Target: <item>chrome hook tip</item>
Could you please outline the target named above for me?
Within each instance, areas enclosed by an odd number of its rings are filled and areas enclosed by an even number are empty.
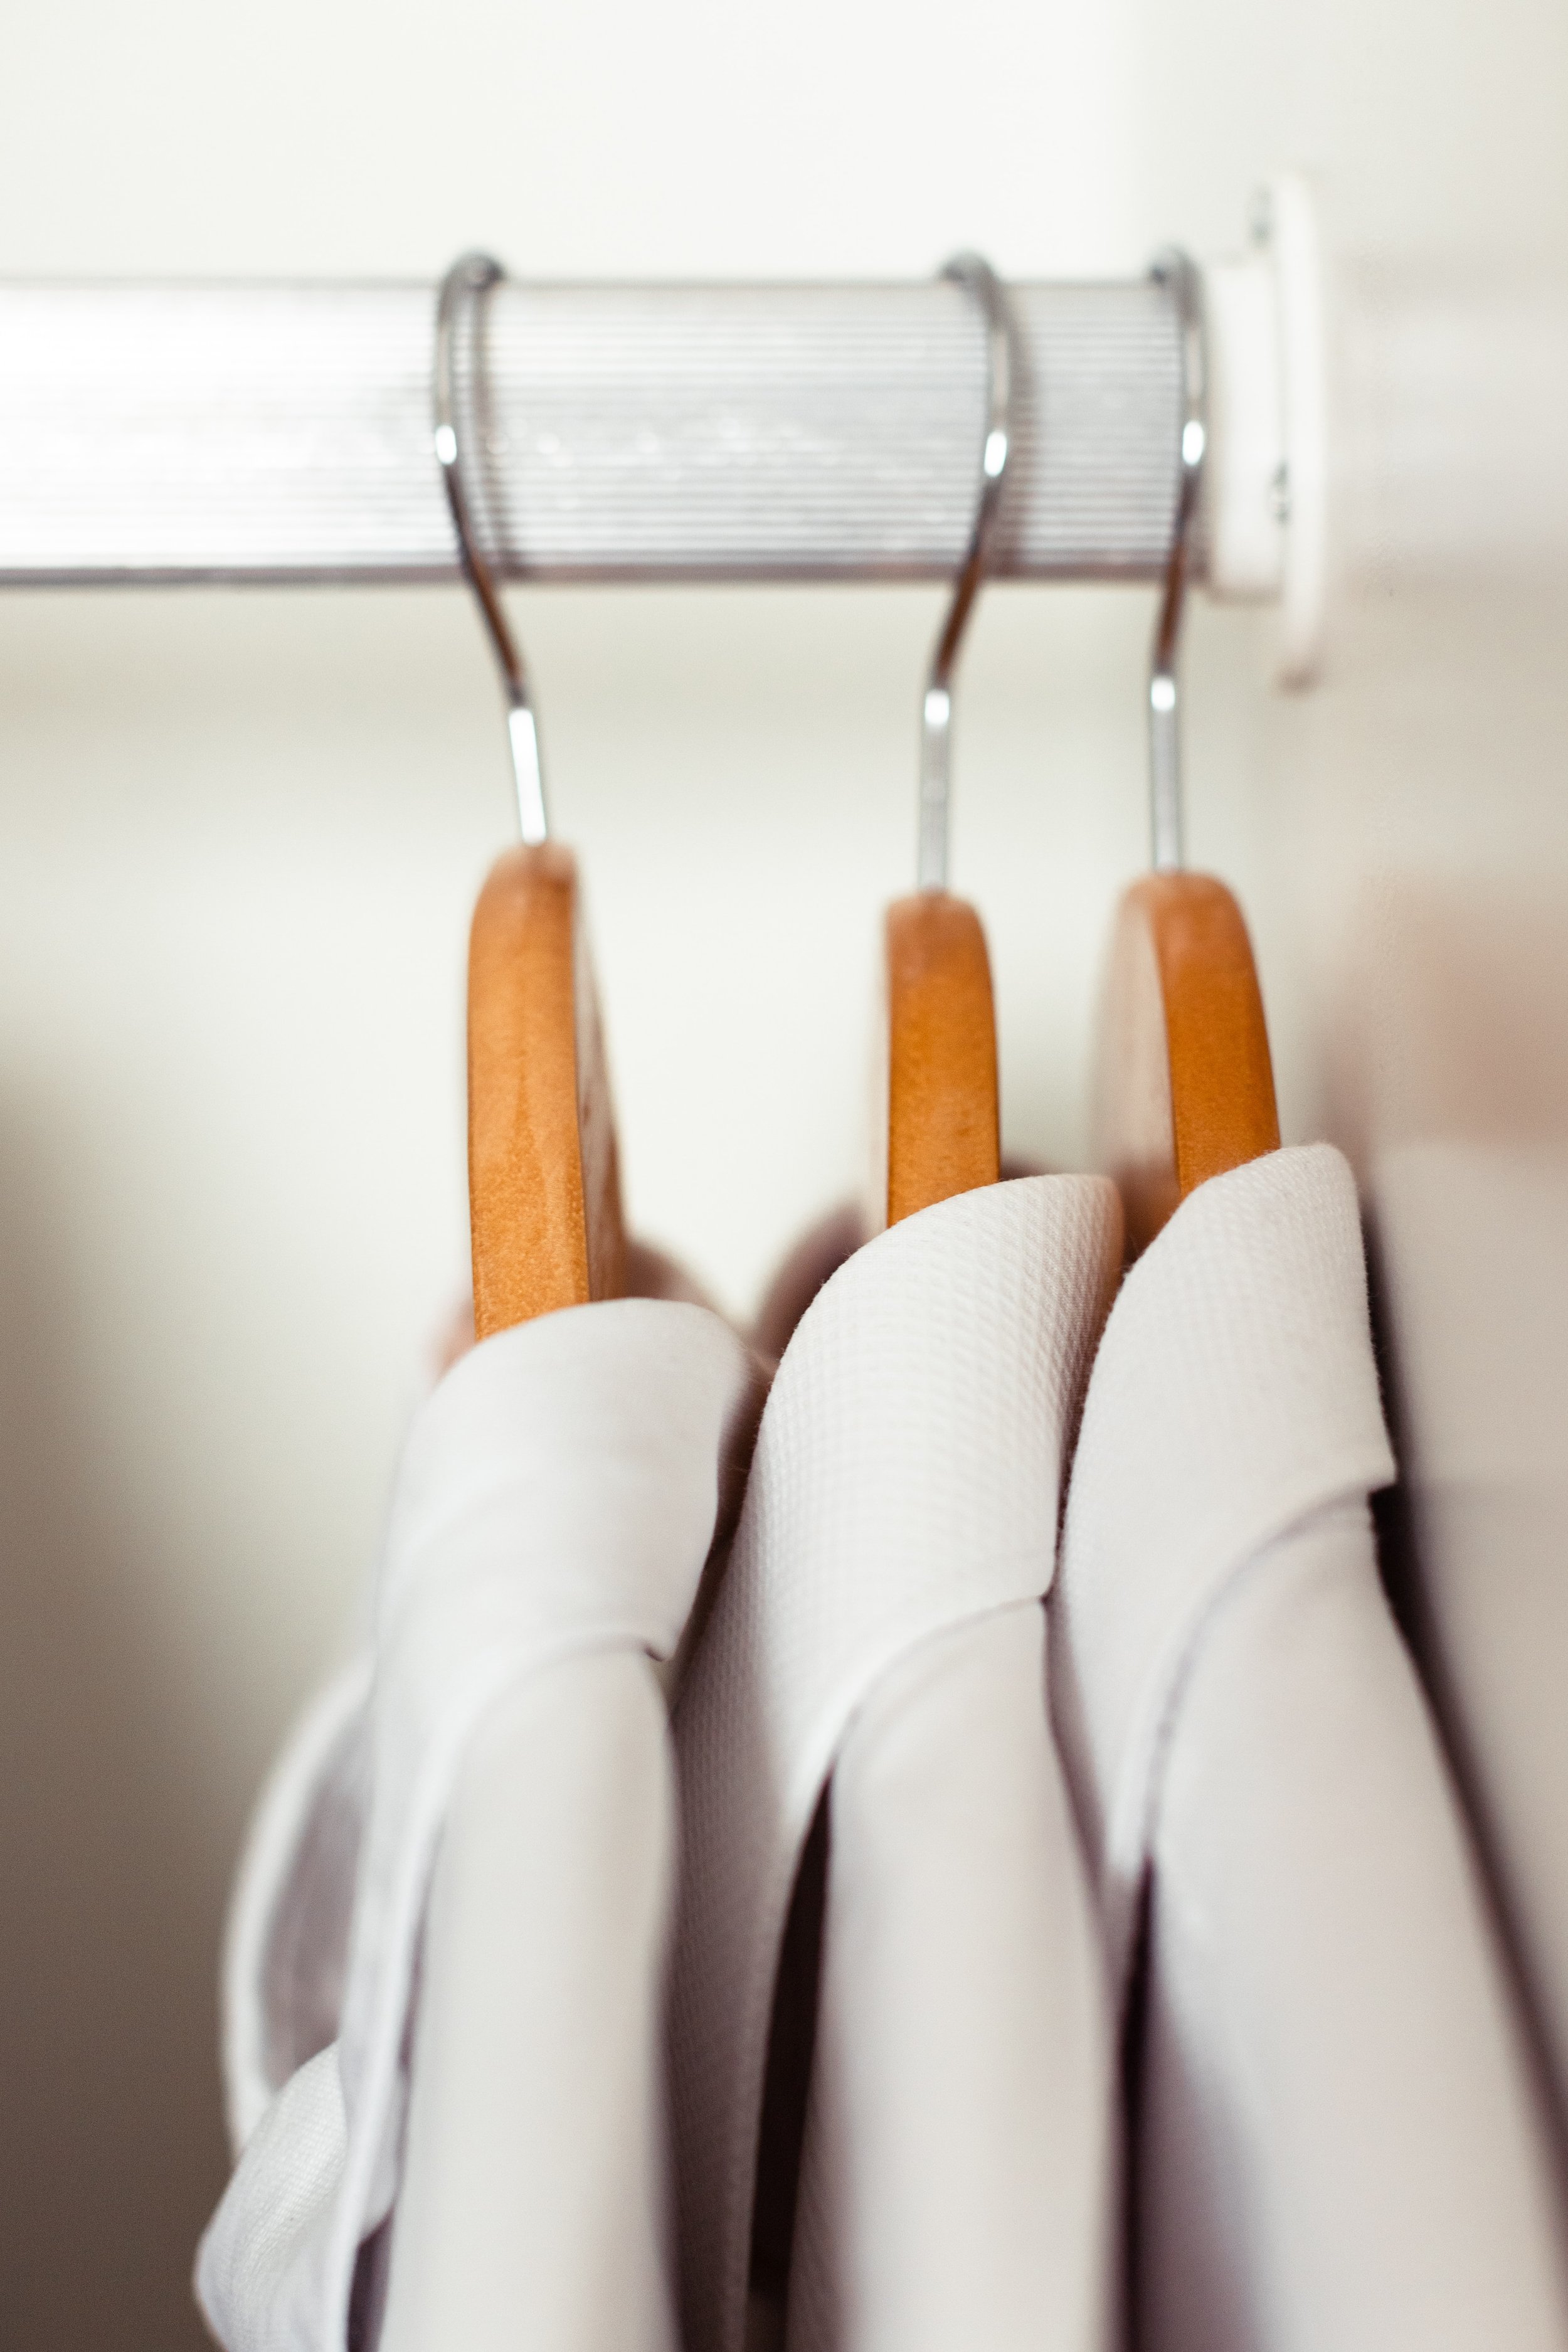
[[[978,491],[967,546],[955,579],[946,614],[932,648],[921,707],[921,780],[917,878],[921,889],[942,889],[947,882],[950,821],[950,778],[952,673],[973,609],[989,566],[1004,484],[1012,453],[1015,388],[1022,373],[1020,339],[1005,289],[981,256],[968,252],[953,257],[939,274],[970,292],[981,306],[986,331],[986,426],[981,452]]]
[[[1157,872],[1179,870],[1184,862],[1178,658],[1191,562],[1191,543],[1207,446],[1206,363],[1201,280],[1195,265],[1181,248],[1167,248],[1151,265],[1151,277],[1170,293],[1175,309],[1181,374],[1176,495],[1171,542],[1152,643],[1148,689],[1152,863]]]
[[[464,296],[476,304],[505,276],[500,264],[489,255],[472,250],[459,257],[443,278],[437,298],[433,376],[434,447],[448,501],[461,569],[474,593],[498,664],[507,709],[507,727],[521,838],[531,847],[546,841],[549,830],[539,738],[522,654],[507,620],[495,576],[476,539],[465,481],[457,418],[454,348],[458,314]]]

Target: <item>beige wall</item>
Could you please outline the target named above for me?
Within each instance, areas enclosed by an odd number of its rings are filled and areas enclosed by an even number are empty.
[[[424,1337],[462,1278],[460,964],[472,890],[508,827],[504,739],[477,627],[455,593],[11,596],[0,604],[0,2329],[37,2350],[195,2343],[187,2259],[222,2178],[211,1991],[224,1889],[249,1796],[289,1713],[345,1635]],[[1231,245],[1255,179],[1289,162],[1321,171],[1338,251],[1545,278],[1568,259],[1568,17],[1558,0],[1305,0],[907,6],[491,8],[279,0],[266,12],[69,0],[11,25],[0,95],[0,273],[432,272],[475,237],[540,273],[919,274],[966,241],[1014,273],[1135,268],[1162,237]],[[1545,1719],[1559,1682],[1495,1633],[1556,1600],[1568,1254],[1567,593],[1548,577],[1411,581],[1394,561],[1340,599],[1329,678],[1306,699],[1268,690],[1266,615],[1199,611],[1190,638],[1189,814],[1193,854],[1236,882],[1254,920],[1290,1136],[1332,1133],[1353,1148],[1373,1210],[1429,1597],[1500,1721]],[[914,710],[931,593],[522,594],[560,823],[586,857],[634,1214],[740,1307],[795,1227],[857,1171],[868,973],[878,905],[912,877]],[[985,913],[999,979],[1008,1144],[1068,1164],[1080,1158],[1089,1001],[1110,904],[1142,854],[1143,595],[1008,591],[982,609],[957,715],[955,877]],[[1500,1853],[1542,1836],[1504,1753],[1491,1758]]]

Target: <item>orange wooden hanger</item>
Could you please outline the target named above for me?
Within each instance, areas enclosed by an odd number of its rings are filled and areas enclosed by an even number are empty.
[[[492,866],[476,906],[470,939],[468,1024],[469,1193],[476,1339],[484,1338],[543,1313],[620,1294],[626,1276],[614,1118],[578,877],[571,853],[549,840],[538,735],[524,668],[489,569],[475,541],[462,472],[456,421],[453,347],[458,309],[467,296],[478,323],[483,297],[503,274],[490,257],[468,253],[447,272],[438,301],[435,371],[436,444],[466,575],[475,593],[501,671],[522,838]]]
[[[1016,333],[1004,289],[980,257],[963,254],[942,273],[970,290],[983,308],[987,332],[988,400],[980,488],[968,549],[932,655],[922,703],[919,889],[889,908],[884,927],[886,1101],[876,1131],[886,1145],[886,1164],[877,1171],[875,1213],[888,1225],[955,1193],[996,1181],[999,1174],[998,1079],[993,990],[984,930],[973,908],[947,890],[952,675],[960,646],[988,565],[1012,441],[1013,389],[1020,372]]]
[[[997,1055],[991,975],[984,931],[974,909],[946,889],[952,676],[961,642],[986,571],[1012,437],[1012,391],[1020,373],[1016,331],[1003,289],[984,259],[958,256],[942,271],[979,299],[987,328],[988,399],[980,488],[968,545],[930,662],[922,703],[918,889],[889,906],[884,922],[881,1094],[874,1108],[873,1139],[881,1162],[873,1171],[869,1221],[879,1230],[956,1194],[997,1181],[999,1171]],[[827,1875],[829,1797],[824,1792],[805,1848],[783,1941],[770,2028],[752,2208],[751,2273],[752,2294],[762,2305],[780,2301],[788,2274],[806,2109]],[[775,1296],[771,1338],[780,1349],[828,1268],[820,1255],[797,1261]],[[820,1235],[837,1260],[861,1238],[858,1217]]]
[[[476,906],[470,949],[468,1039],[470,1208],[477,1337],[482,1340],[532,1318],[609,1294],[619,1287],[621,1247],[614,1141],[574,864],[549,839],[536,730],[523,666],[469,523],[455,417],[452,338],[465,297],[477,329],[499,265],[477,253],[462,257],[442,283],[437,311],[435,435],[465,573],[475,591],[503,677],[523,843],[497,860]],[[421,2028],[412,2049],[402,2184],[393,2221],[380,2338],[389,2352],[441,2342],[491,2344],[515,2340],[529,2243],[503,2217],[528,2201],[537,2158],[518,2122],[538,2052],[539,2022],[517,1999],[513,1974],[495,1955],[518,1952],[530,1929],[513,1864],[538,1837],[538,1715],[506,1687],[461,1759],[421,1937]]]
[[[1184,397],[1177,513],[1152,654],[1149,691],[1154,872],[1125,893],[1114,926],[1102,998],[1095,1106],[1097,1159],[1116,1178],[1123,1197],[1129,1257],[1145,1246],[1187,1194],[1207,1179],[1279,1147],[1279,1134],[1268,1032],[1250,942],[1239,905],[1226,886],[1213,877],[1184,871],[1176,659],[1206,436],[1204,332],[1198,273],[1186,255],[1171,251],[1157,259],[1152,274],[1173,294],[1182,336]]]

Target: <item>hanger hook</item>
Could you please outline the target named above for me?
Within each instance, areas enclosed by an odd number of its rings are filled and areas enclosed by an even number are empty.
[[[1190,568],[1193,525],[1197,512],[1207,434],[1205,343],[1200,274],[1188,254],[1173,247],[1156,255],[1150,276],[1172,295],[1179,331],[1182,374],[1178,486],[1172,539],[1152,650],[1149,692],[1152,860],[1155,871],[1178,871],[1184,864],[1183,805],[1178,696],[1178,651]]]
[[[491,567],[476,542],[463,471],[456,417],[454,341],[458,316],[465,296],[477,307],[505,274],[500,264],[484,252],[469,251],[456,260],[440,283],[437,311],[434,372],[435,447],[454,524],[461,568],[475,594],[500,670],[522,842],[532,846],[548,838],[548,824],[538,735],[522,654],[509,626]]]
[[[949,608],[931,653],[922,703],[917,885],[923,889],[943,889],[947,882],[950,793],[952,677],[960,646],[988,567],[1015,433],[1014,390],[1024,370],[1021,341],[1006,291],[988,263],[977,254],[963,253],[947,261],[940,275],[963,286],[981,304],[987,336],[987,414],[979,489],[966,552],[955,579]]]

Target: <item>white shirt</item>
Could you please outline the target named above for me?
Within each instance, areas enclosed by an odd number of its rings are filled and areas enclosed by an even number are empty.
[[[333,1687],[293,1742],[262,1805],[237,1895],[226,1978],[226,2053],[240,2159],[198,2255],[198,2295],[226,2352],[342,2352],[350,2338],[374,2343],[385,2296],[415,2337],[426,2324],[421,2263],[405,2252],[408,2212],[457,2276],[442,2287],[436,2330],[478,2352],[494,2318],[509,2341],[667,2352],[675,2341],[666,2208],[661,1992],[673,1863],[673,1796],[666,1710],[652,1660],[669,1656],[682,1633],[716,1528],[723,1465],[746,1423],[752,1362],[734,1334],[701,1307],[637,1298],[567,1311],[488,1339],[448,1373],[415,1422],[399,1475],[379,1584],[373,1652]],[[493,1792],[500,1760],[502,1809],[456,1802],[479,1760]],[[458,2209],[444,2167],[419,2166],[421,2148],[455,2145],[464,2153]],[[504,2050],[472,2046],[475,2014],[504,2020]],[[477,2242],[489,2309],[463,2308]],[[465,1918],[483,1924],[458,1953],[435,1948]],[[507,1835],[507,1869],[493,1867],[497,1823]],[[429,1901],[438,1868],[447,1900]]]
[[[672,1993],[684,2325],[689,2352],[738,2352],[744,2334],[759,2117],[780,1940],[806,1832],[831,1774],[831,1841],[816,2042],[790,2278],[790,2344],[856,2352],[1099,2347],[1112,2303],[1114,2131],[1110,2023],[1098,1935],[1046,1707],[1043,1595],[1052,1576],[1066,1450],[1120,1256],[1120,1217],[1112,1188],[1095,1179],[1039,1178],[970,1192],[898,1224],[849,1259],[818,1294],[786,1348],[764,1412],[731,1563],[676,1710],[685,1860]]]
[[[1134,2054],[1134,2289],[1138,2342],[1156,2352],[1562,2352],[1568,2326],[1549,2168],[1483,1893],[1426,1706],[1380,1588],[1366,1496],[1393,1476],[1370,1341],[1355,1188],[1340,1155],[1321,1147],[1281,1151],[1208,1183],[1192,1195],[1129,1276],[1107,1326],[1088,1392],[1054,1600],[1053,1685]]]

